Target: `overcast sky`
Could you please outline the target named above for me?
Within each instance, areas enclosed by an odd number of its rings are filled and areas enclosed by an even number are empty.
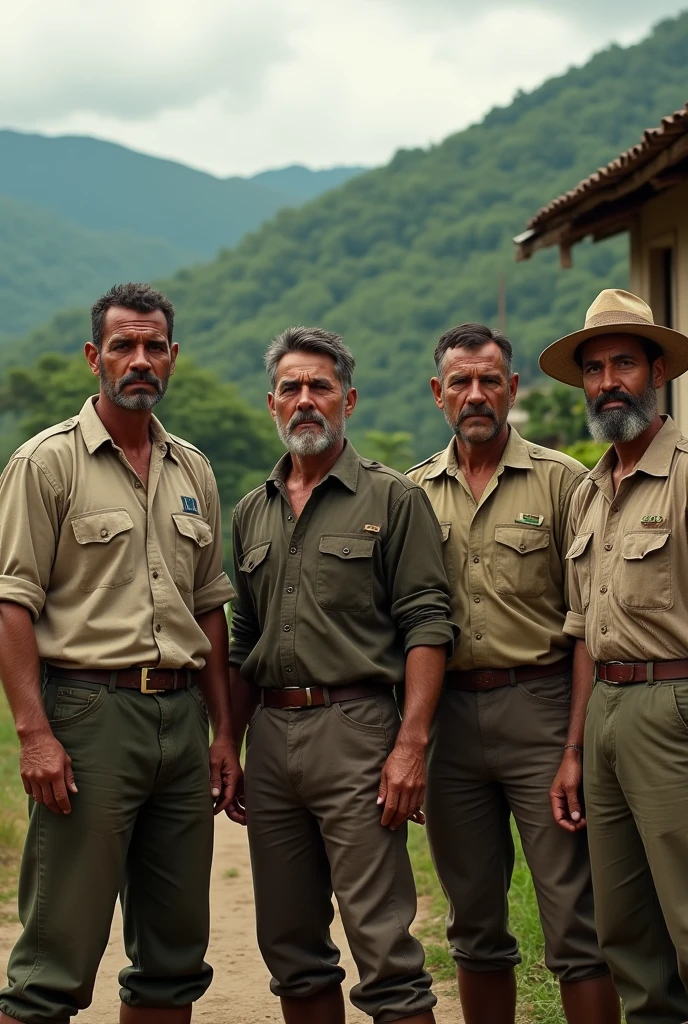
[[[244,174],[297,162],[313,167],[385,163],[399,147],[426,146],[480,118],[491,106],[508,103],[517,88],[531,89],[547,77],[580,63],[613,40],[626,45],[643,37],[654,22],[688,7],[688,0],[59,0],[27,0],[0,4],[0,126],[56,134],[90,134],[181,161],[219,175]]]

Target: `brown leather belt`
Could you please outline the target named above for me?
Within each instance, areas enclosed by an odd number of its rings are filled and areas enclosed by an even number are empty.
[[[448,689],[457,689],[469,691],[483,691],[556,675],[570,671],[572,663],[571,657],[568,656],[554,663],[546,665],[531,665],[519,666],[511,669],[451,670],[445,673],[445,684]]]
[[[179,670],[136,667],[112,672],[107,670],[66,669],[47,664],[46,669],[48,678],[55,677],[110,686],[113,675],[115,688],[135,689],[147,694],[170,690],[186,689],[195,683],[197,673],[190,670]]]
[[[618,685],[627,685],[635,683],[645,683],[649,681],[662,681],[682,679],[688,679],[688,659],[671,660],[650,662],[620,662],[596,663],[595,668],[596,678],[606,682]]]
[[[356,684],[358,685],[327,687],[316,686],[301,688],[284,688],[280,689],[266,688],[261,688],[261,703],[266,707],[284,709],[301,709],[313,707],[319,707],[350,700],[367,698],[384,695],[393,696],[392,688],[374,684]]]

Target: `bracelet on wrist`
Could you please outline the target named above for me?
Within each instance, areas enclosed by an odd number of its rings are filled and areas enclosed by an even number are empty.
[[[563,749],[565,750],[569,749],[573,749],[577,751],[582,754],[583,752],[583,746],[573,743],[569,744],[566,744]]]

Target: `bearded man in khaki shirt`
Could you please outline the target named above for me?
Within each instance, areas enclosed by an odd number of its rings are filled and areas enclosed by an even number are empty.
[[[121,892],[126,950],[132,964],[121,972],[120,1024],[189,1024],[192,1003],[208,989],[213,970],[203,961],[208,942],[213,803],[242,821],[233,796],[241,773],[232,736],[228,696],[228,632],[223,606],[234,593],[223,569],[219,500],[210,464],[194,446],[167,433],[150,411],[164,395],[179,349],[172,339],[174,310],[167,297],[145,285],[118,285],[95,303],[92,312],[93,340],[86,345],[87,360],[100,379],[100,392],[77,415],[29,440],[13,455],[0,481],[0,670],[20,740],[20,768],[25,790],[33,800],[19,886],[19,914],[25,928],[10,957],[7,986],[0,994],[0,1021],[63,1024],[90,1003],[98,965],[107,944],[117,895]],[[208,753],[208,710],[216,737]]]
[[[688,1019],[688,537],[686,527],[686,496],[688,492],[688,442],[670,417],[658,415],[657,390],[688,369],[688,338],[653,323],[651,310],[641,299],[623,290],[604,290],[588,310],[585,328],[556,342],[541,355],[541,369],[556,379],[584,389],[590,429],[595,440],[613,444],[574,495],[570,524],[576,536],[566,556],[570,565],[570,608],[564,631],[576,639],[576,685],[589,693],[594,681],[585,728],[585,789],[596,920],[600,943],[621,996],[628,1024],[681,1024]]]
[[[466,1024],[514,1024],[516,1001],[515,965],[520,962],[517,941],[508,928],[508,891],[515,857],[509,819],[513,813],[533,879],[545,938],[545,963],[559,978],[563,1007],[569,1024],[614,1024],[619,1018],[618,1002],[595,937],[587,847],[579,795],[585,693],[571,687],[571,642],[565,634],[564,555],[570,540],[567,521],[571,500],[586,470],[567,455],[524,441],[506,421],[516,396],[518,377],[511,369],[512,349],[506,337],[479,324],[464,324],[445,333],[434,351],[438,374],[431,382],[435,400],[456,435],[447,448],[408,473],[425,488],[443,529],[445,566],[453,588],[451,616],[461,628],[460,641],[448,665],[429,764],[426,810],[430,843],[438,873],[450,903],[448,935],[458,970],[459,991]]]

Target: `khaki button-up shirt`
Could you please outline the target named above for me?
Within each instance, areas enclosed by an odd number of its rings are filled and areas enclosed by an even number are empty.
[[[297,521],[290,506],[285,481],[291,462],[286,454],[266,482],[241,500],[234,512],[234,553],[237,596],[233,604],[230,661],[241,667],[243,677],[264,687],[354,684],[363,681],[393,685],[404,680],[405,654],[412,646],[453,644],[454,628],[449,621],[449,589],[442,563],[440,530],[424,492],[395,471],[360,457],[348,441],[338,461],[315,489]]]
[[[561,659],[573,644],[563,631],[566,613],[564,557],[570,538],[567,525],[570,500],[587,470],[567,455],[526,441],[512,428],[500,462],[477,504],[458,463],[455,441],[407,474],[425,489],[441,524],[445,565],[453,589],[451,615],[461,629],[460,641],[447,667],[460,670],[490,668],[505,669],[522,665],[549,664]]]
[[[206,457],[188,443],[168,434],[157,419],[151,418],[152,450],[147,487],[142,483],[108,433],[89,398],[77,416],[30,439],[13,456],[0,478],[0,600],[21,604],[32,613],[40,658],[61,667],[119,669],[139,665],[166,668],[202,669],[210,644],[194,617],[227,603],[234,593],[223,569],[219,498],[212,471]]]
[[[686,505],[688,490],[688,441],[669,416],[632,472],[622,479],[615,494],[611,477],[616,457],[613,447],[602,458],[575,495],[570,518],[575,537],[568,552],[570,609],[565,628],[571,636],[585,639],[591,657],[598,662],[668,660],[688,657],[688,535],[686,527]]]

